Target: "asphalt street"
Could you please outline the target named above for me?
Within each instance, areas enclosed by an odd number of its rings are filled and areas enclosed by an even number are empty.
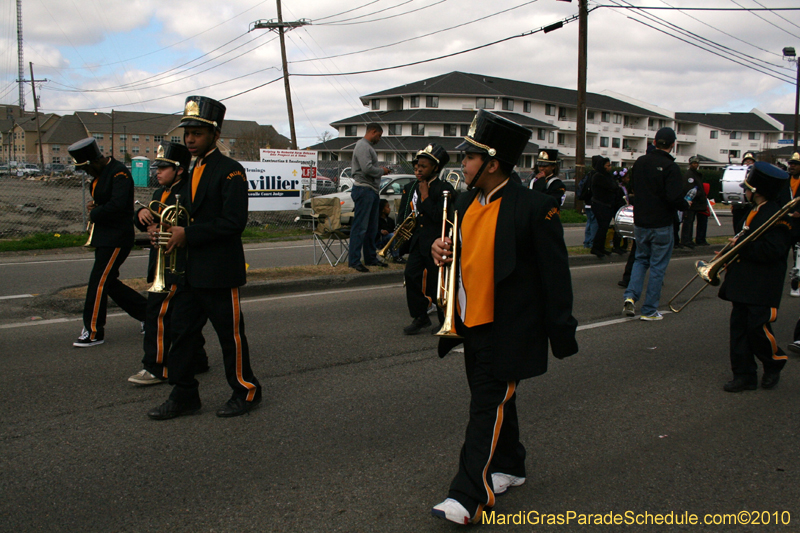
[[[468,392],[460,353],[439,360],[432,335],[404,336],[401,329],[410,321],[400,283],[379,286],[249,298],[243,305],[254,370],[266,392],[258,410],[237,419],[218,419],[213,412],[229,397],[214,332],[206,328],[212,371],[199,377],[204,409],[197,415],[157,423],[144,414],[168,396],[168,385],[138,389],[125,379],[140,368],[141,342],[138,323],[118,312],[109,317],[105,345],[84,350],[71,347],[81,320],[6,323],[0,330],[0,472],[0,531],[385,532],[455,531],[459,527],[430,517],[430,507],[445,498],[456,467],[468,413]],[[654,324],[621,317],[622,289],[616,286],[623,264],[599,263],[572,268],[580,353],[563,361],[553,359],[546,375],[521,382],[518,403],[522,439],[528,451],[526,484],[497,499],[496,514],[523,513],[526,525],[482,525],[480,531],[800,531],[800,466],[797,457],[800,416],[800,362],[791,356],[777,388],[729,395],[720,388],[730,377],[727,350],[729,306],[710,289],[684,311]],[[543,513],[606,515],[610,512],[642,520],[645,514],[696,514],[701,525],[580,525],[576,516],[568,525],[531,525]],[[670,264],[661,306],[692,275],[694,258],[678,257]],[[790,342],[800,301],[785,296],[774,329],[782,346]],[[738,519],[770,521],[767,525],[702,525],[704,518],[743,512]]]

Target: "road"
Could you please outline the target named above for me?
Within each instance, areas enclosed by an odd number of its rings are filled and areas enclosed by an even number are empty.
[[[4,281],[0,288],[0,298],[28,294],[45,294],[64,287],[86,284],[93,261],[93,254],[86,250],[36,253],[34,254],[3,254],[0,258],[0,276]],[[246,260],[252,269],[314,264],[312,241],[306,240],[251,244],[245,247]],[[147,266],[147,250],[133,251],[120,270],[121,279],[144,277]],[[568,246],[580,246],[583,242],[584,228],[572,225],[565,228],[565,241]],[[722,228],[713,223],[709,225],[709,236],[731,235],[730,218],[722,218]]]
[[[0,329],[0,471],[0,531],[359,532],[451,532],[456,526],[430,518],[429,508],[443,499],[455,470],[467,416],[468,394],[459,353],[439,360],[431,335],[403,336],[401,330],[409,321],[400,284],[376,287],[256,298],[243,302],[255,372],[266,389],[261,408],[239,419],[217,419],[212,412],[231,394],[222,373],[218,343],[207,329],[212,370],[199,377],[204,408],[199,415],[163,422],[149,421],[145,411],[166,399],[168,387],[135,388],[124,380],[139,368],[141,340],[135,321],[117,313],[109,317],[105,345],[81,351],[71,347],[80,320],[7,324]],[[797,357],[790,360],[776,389],[727,395],[720,388],[730,377],[727,355],[729,306],[708,290],[682,313],[652,324],[621,317],[622,291],[616,285],[622,264],[598,264],[572,268],[580,353],[563,361],[553,360],[547,374],[521,383],[518,402],[522,439],[528,450],[528,482],[497,501],[496,513],[626,513],[698,514],[768,511],[772,524],[760,526],[706,526],[704,531],[796,531],[800,517],[800,470],[797,459],[797,430],[800,419],[800,376]],[[687,526],[585,526],[573,522],[568,526],[481,526],[481,531],[691,531]],[[774,329],[782,346],[790,340],[800,301],[786,297]],[[690,277],[694,258],[681,257],[670,264],[663,295],[670,295]],[[789,516],[790,526],[773,523]]]

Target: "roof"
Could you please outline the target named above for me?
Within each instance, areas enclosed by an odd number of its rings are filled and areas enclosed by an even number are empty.
[[[675,116],[675,120],[679,122],[692,122],[702,124],[727,131],[779,131],[775,127],[754,113],[698,113],[676,112]]]
[[[782,123],[784,126],[784,131],[794,132],[795,114],[768,113],[768,115]]]
[[[433,137],[411,136],[383,136],[379,142],[374,146],[375,150],[383,152],[389,151],[393,152],[414,153],[422,149],[428,144],[434,142],[440,145],[448,152],[458,152],[455,147],[463,142],[463,137]],[[363,137],[339,137],[305,148],[309,150],[324,151],[330,152],[353,151],[356,142]],[[537,154],[540,147],[535,143],[528,142],[523,154]]]
[[[163,135],[176,126],[180,121],[181,116],[168,114],[122,111],[113,111],[113,132],[120,133],[127,131],[133,134]],[[76,112],[75,114],[90,133],[110,133],[112,129],[112,114],[103,112]]]
[[[427,108],[404,110],[369,112],[354,116],[331,123],[332,128],[343,125],[364,124],[375,122],[382,124],[395,123],[427,123],[450,124],[471,124],[475,114],[475,110],[455,110]],[[546,128],[557,129],[554,125],[521,114],[500,111],[495,113],[524,126],[531,128]]]
[[[42,137],[42,144],[71,144],[87,137],[88,135],[83,125],[76,115],[67,115],[60,118]]]
[[[488,76],[455,71],[450,73],[411,83],[364,96],[363,101],[374,98],[423,94],[470,96],[508,97],[572,106],[577,106],[577,91],[574,90]],[[587,93],[587,108],[593,110],[611,111],[638,115],[671,118],[608,96],[595,93]]]
[[[37,131],[37,123],[35,114],[30,114],[32,115],[16,119],[16,123],[24,132],[33,132]],[[59,116],[52,114],[39,113],[39,127],[43,127],[46,122],[52,118]]]

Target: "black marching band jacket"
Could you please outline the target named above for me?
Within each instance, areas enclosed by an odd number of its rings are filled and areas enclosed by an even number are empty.
[[[572,316],[573,293],[563,230],[558,213],[560,205],[553,197],[528,189],[510,180],[503,191],[498,217],[495,240],[494,320],[491,325],[492,347],[492,369],[494,377],[501,380],[519,380],[543,374],[547,371],[548,345],[556,358],[564,358],[578,352],[576,337],[577,320]],[[455,204],[460,220],[479,192],[475,189],[469,192],[460,194]],[[439,355],[443,356],[460,341],[440,338]]]
[[[722,285],[719,291],[719,297],[728,301],[766,307],[779,308],[786,273],[788,252],[791,242],[791,226],[787,217],[783,217],[773,226],[762,234],[759,238],[744,245],[736,258],[727,266]],[[748,235],[763,224],[782,207],[777,201],[771,200],[761,205],[749,225],[749,229],[745,230],[738,240],[739,243]]]
[[[109,163],[104,167],[100,177],[92,181],[92,196],[96,205],[89,214],[89,218],[94,224],[91,243],[91,247],[132,248],[134,241],[134,229],[131,224],[134,202],[134,185],[132,177],[127,168],[120,162],[110,157]]]
[[[192,171],[185,179],[187,183],[187,207],[191,215],[191,221],[185,232],[188,249],[188,255],[185,277],[190,286],[198,288],[229,288],[243,286],[246,282],[246,268],[241,235],[246,226],[248,218],[248,188],[245,171],[241,164],[221,154],[218,148],[203,158],[204,169],[193,200],[191,196]]]
[[[407,246],[409,251],[419,247],[423,254],[429,256],[431,247],[434,241],[441,236],[442,219],[444,198],[442,193],[446,190],[450,192],[449,206],[454,205],[454,190],[451,184],[435,177],[429,183],[429,196],[417,205],[417,226]],[[404,186],[397,218],[397,224],[402,223],[412,211],[411,200],[415,191],[419,190],[418,179]]]

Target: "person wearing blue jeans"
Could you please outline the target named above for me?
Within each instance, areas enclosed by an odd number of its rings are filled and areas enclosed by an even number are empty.
[[[584,210],[587,219],[583,246],[588,249],[592,247],[598,228],[598,224],[590,205],[585,205]]]
[[[636,243],[636,253],[630,280],[624,294],[623,314],[632,318],[635,314],[635,304],[642,295],[644,278],[649,268],[650,274],[640,320],[653,321],[663,319],[658,309],[664,275],[675,244],[672,222],[679,210],[686,211],[692,204],[684,198],[683,182],[679,168],[670,154],[675,145],[676,135],[672,128],[666,127],[657,131],[655,138],[655,149],[637,159],[632,169],[631,186],[635,195],[634,224],[634,236]]]

